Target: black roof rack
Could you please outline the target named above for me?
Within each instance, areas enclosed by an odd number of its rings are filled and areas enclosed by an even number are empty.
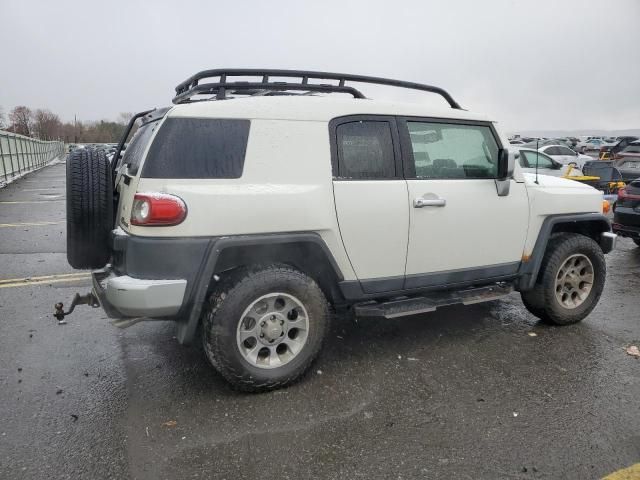
[[[345,82],[354,82],[374,84],[424,91],[441,95],[453,109],[461,109],[460,105],[455,101],[447,91],[438,87],[411,82],[368,76],[310,71],[270,69],[213,69],[199,72],[183,82],[176,87],[176,95],[172,100],[174,104],[198,101],[191,98],[196,95],[215,95],[215,99],[226,99],[228,94],[241,95],[264,95],[285,94],[290,91],[330,93],[334,92],[351,94],[355,98],[366,98],[360,91],[353,87],[345,85]],[[233,81],[228,77],[262,77],[261,81]],[[322,83],[309,83],[309,79],[338,81],[338,85]],[[202,79],[218,77],[218,82],[199,84]],[[298,81],[270,81],[270,77],[298,79]]]

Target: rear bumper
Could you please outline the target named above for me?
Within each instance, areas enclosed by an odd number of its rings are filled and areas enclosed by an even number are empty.
[[[109,265],[105,269],[94,271],[92,275],[94,292],[104,310],[110,318],[144,317],[172,317],[178,313],[183,303],[187,284],[187,280],[183,279],[159,280],[138,279],[125,275],[117,275]]]
[[[630,238],[635,239],[640,239],[640,227],[636,227],[632,226],[614,223],[612,226],[613,231],[618,235],[622,237]]]

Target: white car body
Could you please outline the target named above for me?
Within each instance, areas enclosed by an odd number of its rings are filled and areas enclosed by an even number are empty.
[[[269,232],[312,231],[318,233],[332,252],[346,280],[382,278],[514,262],[529,254],[539,232],[528,223],[552,210],[601,213],[602,194],[589,186],[579,191],[567,180],[568,191],[562,191],[557,184],[544,196],[551,204],[538,205],[530,200],[521,168],[515,164],[508,197],[497,195],[495,180],[430,180],[348,181],[332,179],[327,128],[333,118],[356,114],[410,116],[462,120],[487,120],[484,116],[461,110],[435,110],[424,105],[375,101],[359,102],[348,99],[320,97],[256,97],[224,102],[203,102],[177,105],[168,112],[163,122],[170,118],[238,118],[251,120],[251,131],[242,179],[161,179],[134,177],[127,186],[122,178],[118,187],[121,193],[118,218],[130,219],[134,192],[164,192],[179,196],[188,205],[189,214],[182,224],[169,227],[145,227],[122,223],[120,228],[133,235],[159,237],[248,235]],[[446,209],[412,209],[412,199],[431,194],[446,198]],[[441,252],[437,255],[424,255],[424,235],[432,231],[447,231],[447,235],[429,235],[429,250]],[[294,165],[298,168],[278,168],[269,160],[274,158],[282,165]],[[375,210],[377,218],[384,218],[384,227],[370,219]],[[566,200],[575,194],[580,207]],[[561,195],[562,202],[552,201],[553,195]],[[500,135],[501,144],[509,145],[506,137]],[[474,209],[469,208],[469,198],[474,198]],[[474,237],[472,248],[466,240]]]
[[[510,151],[515,153],[518,165],[523,173],[535,174],[537,170],[538,175],[543,175],[568,178],[582,176],[583,174],[579,167],[570,165],[564,165],[551,157],[538,150],[527,148],[512,147]]]
[[[574,162],[578,168],[583,169],[585,162],[593,160],[593,158],[587,155],[581,154],[564,145],[556,144],[558,145],[547,145],[538,149],[543,153],[544,153],[563,165],[568,165]]]
[[[200,72],[177,86],[173,107],[139,113],[142,123],[121,157],[118,151],[111,165],[98,150],[71,153],[67,164],[68,190],[67,257],[73,268],[92,268],[93,292],[73,300],[103,307],[108,316],[125,326],[146,318],[177,321],[176,339],[186,344],[200,336],[209,362],[230,382],[242,390],[261,391],[290,385],[309,368],[329,330],[330,309],[352,308],[356,316],[394,318],[428,312],[443,306],[491,301],[518,290],[525,306],[534,316],[562,326],[585,318],[600,298],[605,278],[605,255],[615,247],[616,236],[603,212],[603,194],[590,186],[561,177],[569,168],[539,151],[512,147],[495,122],[461,108],[444,89],[396,80],[321,72],[244,69],[217,69]],[[451,108],[435,109],[426,104],[369,100],[346,81],[382,84],[440,94]],[[309,83],[309,78],[337,80],[337,84]],[[299,79],[295,82],[269,81],[269,76]],[[56,305],[56,319],[64,320],[63,304]],[[260,81],[229,80],[250,74]],[[222,83],[198,83],[215,76]],[[118,206],[112,212],[114,188]]]

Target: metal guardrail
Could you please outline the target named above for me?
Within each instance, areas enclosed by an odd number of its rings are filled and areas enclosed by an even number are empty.
[[[64,143],[60,141],[44,141],[5,131],[0,131],[0,184],[5,183],[16,177],[37,169],[45,165],[56,158],[64,154]]]

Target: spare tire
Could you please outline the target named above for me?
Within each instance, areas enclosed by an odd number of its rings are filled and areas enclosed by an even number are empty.
[[[113,189],[110,165],[103,150],[87,149],[76,149],[68,156],[66,168],[67,191],[66,195],[67,233],[67,258],[70,265],[77,269],[94,269],[103,267],[109,260],[111,253],[109,243],[110,232],[113,228]]]

